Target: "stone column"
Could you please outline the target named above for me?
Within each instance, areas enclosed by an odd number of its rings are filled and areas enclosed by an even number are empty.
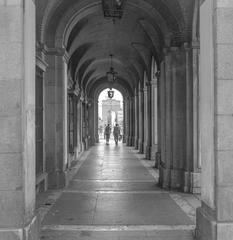
[[[172,138],[172,142],[171,151],[167,149],[167,153],[171,156],[172,151],[172,157],[170,165],[171,171],[171,183],[170,188],[183,189],[184,182],[183,178],[186,158],[186,140],[187,142],[186,135],[186,77],[185,58],[185,54],[182,48],[173,47],[171,48],[172,66],[172,98],[171,102],[172,106],[172,130],[171,135],[172,137],[168,137],[168,141]]]
[[[138,111],[139,113],[139,109],[138,102],[139,104],[138,97],[138,91],[135,87],[135,96],[134,100],[135,112],[134,118],[135,124],[135,128],[134,133],[135,131],[134,143],[135,149],[138,149],[138,144],[139,128],[139,116]]]
[[[81,113],[82,109],[81,107],[82,103],[80,99],[80,97],[77,102],[77,139],[78,151],[79,155],[82,151],[82,140],[81,136],[82,128],[82,122]]]
[[[143,89],[139,89],[139,96],[138,94],[139,98],[139,127],[140,125],[139,130],[139,153],[143,153],[143,149],[144,133],[144,128],[141,126],[144,126],[144,98]]]
[[[88,99],[88,128],[89,128],[88,130],[90,138],[89,139],[89,145],[91,146],[95,145],[95,138],[96,124],[95,111],[94,100],[92,99]]]
[[[148,97],[148,91],[147,86],[145,81],[144,90],[143,88],[144,95],[143,93],[144,99],[144,116],[143,114],[144,120],[144,124],[143,126],[144,130],[143,134],[144,132],[143,143],[143,153],[146,154],[147,147],[148,135],[148,99],[147,101]]]
[[[233,20],[232,16],[233,8],[233,1],[211,0],[204,0],[200,7],[200,67],[200,79],[199,83],[200,99],[199,111],[200,117],[200,132],[199,137],[202,172],[201,187],[202,205],[197,212],[197,239],[204,240],[228,240],[232,239],[233,233],[233,164],[232,160],[233,156],[233,93],[233,27]]]
[[[123,104],[123,108],[124,116],[123,123],[124,127],[123,127],[124,129],[123,132],[124,130],[123,135],[123,143],[126,143],[127,135],[127,117],[126,102],[124,97]]]
[[[23,240],[35,240],[39,239],[37,218],[35,214],[35,186],[36,182],[35,169],[35,63],[35,8],[34,1],[18,1],[6,0],[0,2],[0,27],[1,31],[0,38],[0,57],[1,61],[0,68],[0,96],[1,100],[0,109],[0,136],[0,217],[0,239]]]
[[[158,103],[158,128],[157,126],[158,134],[158,149],[156,155],[155,163],[155,167],[158,168],[160,167],[162,162],[161,159],[162,150],[163,142],[163,137],[162,133],[164,130],[164,123],[162,120],[164,112],[164,95],[163,91],[164,87],[165,65],[164,60],[163,60],[160,65],[160,72],[157,73],[157,81],[158,87],[157,85],[158,91],[158,95],[157,99]],[[160,179],[158,180],[161,180],[161,176]],[[160,173],[161,175],[161,172]]]
[[[198,107],[198,57],[198,45],[192,45],[184,44],[185,58],[186,67],[185,65],[186,72],[186,160],[185,164],[184,185],[184,192],[200,193],[200,169],[198,163],[198,153],[197,143],[198,123],[197,115]]]
[[[98,123],[99,125],[98,121],[99,122],[98,118],[99,120],[98,113],[99,115],[98,108],[98,100],[97,100],[93,102],[94,106],[94,113],[95,125],[94,123],[95,127],[95,143],[99,143],[99,137],[98,126],[99,128]]]
[[[135,108],[134,101],[134,97],[131,97],[130,100],[129,104],[130,102],[130,141],[129,146],[134,146],[134,140],[135,132],[134,134],[135,126],[135,121],[134,117],[135,115],[135,111],[134,106]]]
[[[65,51],[62,49],[55,48],[53,49],[47,49],[46,56],[48,64],[48,68],[45,74],[45,147],[46,165],[46,169],[48,173],[48,188],[57,188],[65,186],[66,179],[67,151],[67,73],[66,69],[67,67]]]
[[[198,141],[199,123],[199,117],[198,113],[199,105],[199,64],[200,46],[198,42],[193,42],[192,45],[192,84],[192,89],[193,103],[192,101],[193,107],[192,106],[193,112],[193,137],[192,141],[193,145],[193,168],[191,174],[190,187],[190,191],[193,193],[200,193],[201,191],[201,166],[199,156],[199,145]]]
[[[128,97],[126,101],[126,105],[127,119],[127,125],[126,123],[127,129],[127,136],[126,140],[127,146],[130,146],[130,137],[131,131],[130,133],[131,129],[130,131],[131,125],[131,115],[130,111],[131,113],[130,101],[130,97]]]
[[[152,139],[152,117],[153,119],[152,112],[152,91],[151,82],[147,82],[147,137],[146,154],[146,159],[151,159]]]
[[[151,134],[152,132],[151,141],[151,159],[154,160],[156,159],[156,153],[158,150],[158,91],[157,84],[157,80],[156,78],[151,80],[151,95],[152,93],[151,100],[151,113],[152,123],[152,127]]]
[[[164,49],[164,66],[161,70],[161,83],[160,96],[161,119],[161,144],[162,142],[161,151],[161,158],[162,158],[160,166],[160,181],[161,185],[165,188],[170,188],[171,184],[171,168],[173,163],[172,160],[172,121],[174,120],[172,114],[172,91],[173,87],[172,76],[172,64],[171,53],[170,49]]]

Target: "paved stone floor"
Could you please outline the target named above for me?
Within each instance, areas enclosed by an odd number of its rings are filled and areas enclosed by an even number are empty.
[[[127,240],[132,239],[160,240],[164,239],[169,240],[188,240],[193,239],[192,234],[195,227],[195,208],[200,205],[198,199],[192,195],[170,192],[160,189],[157,185],[157,174],[155,170],[152,166],[154,162],[143,159],[143,155],[139,155],[133,148],[127,147],[121,144],[115,146],[113,140],[109,146],[101,143],[85,153],[76,167],[77,172],[70,184],[67,188],[61,191],[55,191],[42,194],[38,199],[38,210],[43,219],[42,226],[41,239],[50,240],[77,240],[106,239]]]

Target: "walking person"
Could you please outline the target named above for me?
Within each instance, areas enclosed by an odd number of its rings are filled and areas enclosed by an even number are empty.
[[[110,124],[108,124],[105,128],[104,134],[106,141],[106,145],[109,145],[109,141],[111,132]]]
[[[120,134],[120,128],[117,123],[114,127],[113,133],[116,146],[117,144],[118,146],[118,142]]]

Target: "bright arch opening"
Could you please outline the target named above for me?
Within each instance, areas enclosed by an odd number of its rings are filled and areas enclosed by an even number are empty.
[[[112,90],[114,94],[112,98],[109,97],[108,93],[109,89],[104,89],[100,94],[98,100],[98,128],[99,140],[104,139],[104,130],[106,125],[110,123],[111,130],[117,124],[118,124],[121,130],[121,135],[125,134],[124,133],[124,116],[123,101],[123,97],[121,93],[121,92],[116,89],[113,88]],[[113,139],[113,134],[111,134],[109,139]]]

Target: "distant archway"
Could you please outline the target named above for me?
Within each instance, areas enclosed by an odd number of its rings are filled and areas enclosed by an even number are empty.
[[[109,89],[105,89],[99,94],[98,101],[98,129],[99,139],[104,139],[104,129],[107,124],[111,124],[110,125],[113,130],[114,125],[117,124],[120,126],[121,132],[122,134],[124,130],[124,117],[123,100],[123,96],[121,92],[116,89],[111,89],[114,91],[114,95],[112,99],[108,97],[108,93]]]

